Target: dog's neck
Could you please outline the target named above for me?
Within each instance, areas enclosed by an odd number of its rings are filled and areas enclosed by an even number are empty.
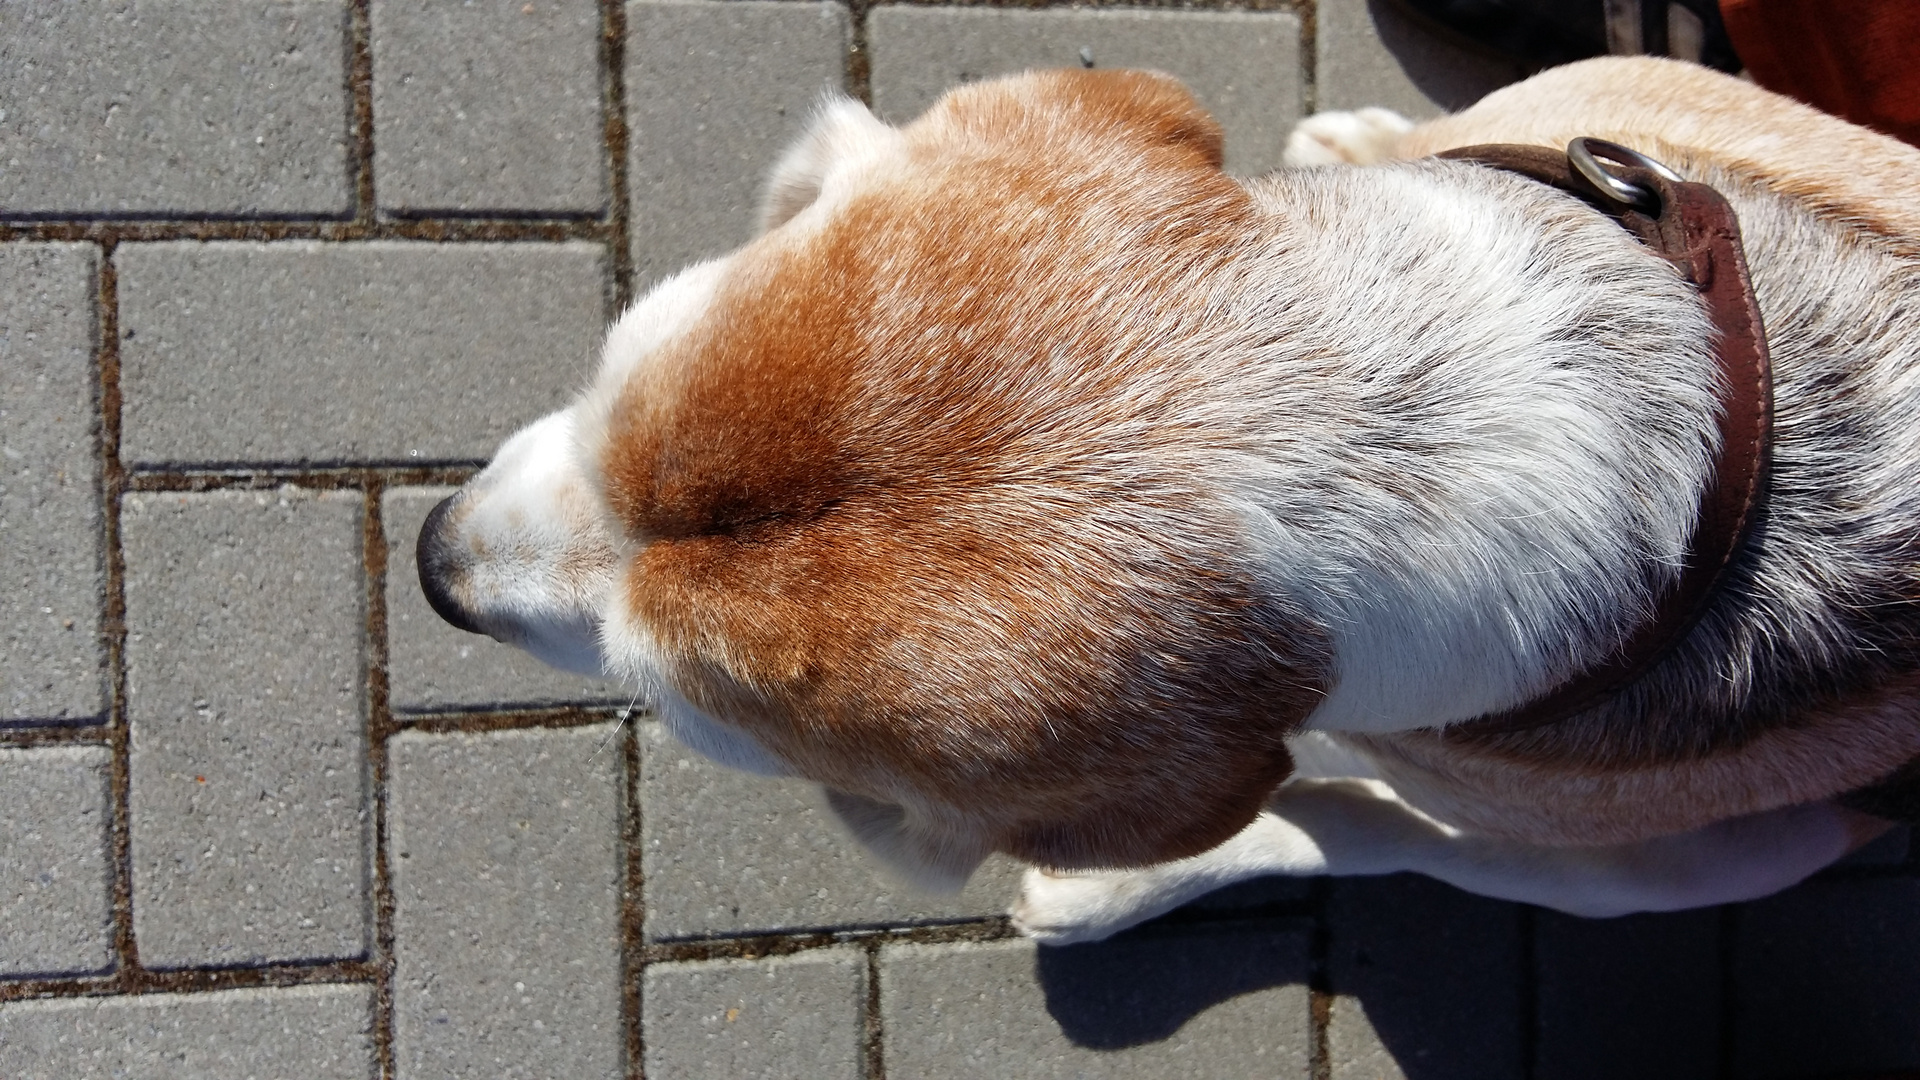
[[[1291,474],[1291,483],[1248,485],[1266,574],[1323,618],[1335,646],[1335,685],[1308,725],[1321,730],[1394,731],[1458,722],[1519,706],[1599,661],[1635,631],[1679,568],[1710,467],[1714,396],[1710,329],[1697,298],[1663,263],[1594,211],[1524,180],[1471,166],[1430,163],[1391,169],[1282,172],[1253,185],[1274,227],[1260,280],[1287,283],[1264,310],[1284,331],[1266,351],[1277,375],[1265,404],[1298,423],[1253,466]],[[1303,493],[1283,504],[1271,492]]]

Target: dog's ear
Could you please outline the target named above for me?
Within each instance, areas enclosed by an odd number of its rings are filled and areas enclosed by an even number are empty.
[[[1203,165],[1219,169],[1224,163],[1224,134],[1219,124],[1180,81],[1162,72],[1142,70],[1069,70],[1049,73],[1060,82],[1062,95],[1088,116],[1135,135],[1151,145],[1190,151]]]
[[[828,806],[852,835],[893,869],[920,887],[943,892],[957,891],[988,854],[998,849],[1034,865],[1057,869],[1092,869],[1151,865],[1193,856],[1223,844],[1251,823],[1274,791],[1294,770],[1285,747],[1250,740],[1200,765],[1194,774],[1140,777],[1138,783],[1117,783],[1090,796],[1085,791],[1071,813],[1046,813],[1039,822],[1011,823],[993,820],[1002,807],[972,814],[953,806],[938,821],[895,804],[826,787]]]
[[[1090,133],[1111,145],[1116,143],[1157,153],[1164,163],[1169,156],[1186,166],[1218,171],[1224,162],[1224,138],[1220,126],[1182,83],[1167,74],[1142,70],[1062,70],[1037,71],[963,87],[948,93],[920,122],[935,129],[949,125],[986,140],[1028,147],[1081,146]]]
[[[833,94],[820,103],[806,132],[786,151],[770,175],[760,211],[759,224],[761,233],[779,227],[817,200],[829,177],[842,170],[856,168],[871,161],[897,143],[901,134],[875,117],[863,104],[850,98]]]
[[[1108,796],[1087,802],[1076,814],[1020,827],[1000,839],[998,848],[1028,863],[1054,869],[1094,869],[1152,865],[1194,856],[1225,843],[1253,821],[1279,785],[1293,773],[1292,757],[1282,746],[1251,738],[1243,745],[1227,748],[1238,760],[1215,759],[1211,767],[1198,763],[1194,773],[1136,786],[1120,785]]]

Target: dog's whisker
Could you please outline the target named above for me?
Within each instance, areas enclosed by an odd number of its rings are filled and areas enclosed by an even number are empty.
[[[615,729],[607,735],[589,759],[589,763],[595,761],[624,729],[636,708],[641,691],[637,691],[627,707],[623,708],[616,714],[617,720]]]

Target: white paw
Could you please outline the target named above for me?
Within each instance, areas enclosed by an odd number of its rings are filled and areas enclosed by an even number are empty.
[[[1098,941],[1178,906],[1186,897],[1175,890],[1166,890],[1152,871],[1051,872],[1035,868],[1024,872],[1021,895],[1010,912],[1016,929],[1043,944],[1056,945]]]
[[[1392,157],[1400,138],[1415,126],[1411,120],[1384,108],[1371,107],[1353,111],[1331,111],[1317,113],[1300,121],[1291,133],[1282,159],[1289,166],[1338,164],[1374,164]]]

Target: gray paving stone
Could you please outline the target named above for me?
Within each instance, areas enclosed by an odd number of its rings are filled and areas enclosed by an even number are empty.
[[[1721,1046],[1721,956],[1718,908],[1601,920],[1583,919],[1542,911],[1535,914],[1534,958],[1537,988],[1534,1076],[1557,1080],[1692,1079],[1717,1073]]]
[[[117,255],[122,334],[123,459],[133,466],[229,463],[422,463],[484,460],[511,431],[568,401],[592,372],[605,323],[605,262],[601,247],[584,243],[165,243],[124,245]]]
[[[103,971],[112,965],[111,901],[107,861],[107,749],[96,745],[0,751],[0,820],[8,824],[0,833],[0,942],[0,976],[79,974]]]
[[[637,727],[642,747],[642,845],[646,895],[646,934],[653,940],[731,935],[775,931],[949,922],[1004,914],[1017,893],[1019,866],[1003,857],[988,860],[958,896],[929,895],[897,880],[840,828],[815,784],[770,779],[718,766],[679,744],[655,721]]]
[[[313,493],[284,487],[276,491],[133,494],[123,499],[122,535],[126,561],[127,681],[131,745],[130,816],[135,930],[141,959],[161,968],[359,957],[367,950],[369,817],[365,802],[364,596],[360,496],[352,493]]]
[[[362,1080],[378,1075],[372,1038],[372,987],[357,985],[320,985],[199,993],[17,1001],[0,1004],[0,1074],[12,1080],[105,1080],[129,1077],[153,1080]]]
[[[107,6],[58,0],[15,0],[7,4],[0,39],[0,214],[343,215],[351,202],[346,79],[346,5],[338,0],[234,0],[216,5],[160,0],[131,0]]]
[[[1103,943],[1048,950],[1020,940],[981,944],[888,946],[881,951],[880,981],[886,1073],[897,1080],[940,1080],[947,1077],[1118,1078],[1300,1078],[1309,1076],[1308,936],[1304,928],[1131,935]]]
[[[828,949],[777,958],[649,965],[644,974],[645,1075],[652,1080],[742,1080],[805,1077],[809,1080],[861,1080],[865,1075],[862,1050],[865,1038],[866,956],[854,949]]]
[[[1521,951],[1519,906],[1478,898],[1417,875],[1335,880],[1329,906],[1329,972],[1333,992],[1327,1035],[1332,1080],[1454,1080],[1504,1080],[1525,1075],[1521,1052]]]
[[[0,724],[36,720],[71,722],[98,719],[104,711],[104,651],[99,630],[104,586],[95,392],[97,253],[92,244],[0,244]],[[7,101],[4,69],[0,66],[0,102]]]
[[[445,711],[454,709],[575,704],[631,705],[634,692],[613,681],[578,676],[546,666],[523,651],[450,626],[430,609],[421,591],[414,552],[420,528],[433,506],[453,492],[452,488],[396,488],[384,495],[382,515],[389,551],[386,580],[389,685],[393,710],[405,713]]]
[[[383,209],[415,213],[497,211],[599,213],[606,206],[607,192],[599,58],[602,16],[595,0],[488,0],[455,4],[418,0],[374,0],[371,6],[374,88],[376,199]]]
[[[623,757],[612,724],[574,729],[433,735],[405,732],[390,743],[389,857],[395,902],[394,1056],[399,1077],[569,1078],[618,1077],[622,1070],[620,888]]]
[[[1442,40],[1397,11],[1390,0],[1319,0],[1317,20],[1316,108],[1322,111],[1384,105],[1416,120],[1462,109],[1494,89],[1522,78],[1527,73],[1516,64]]]
[[[966,7],[885,6],[876,8],[868,20],[875,110],[892,122],[910,121],[952,85],[1039,67],[1139,67],[1163,70],[1184,80],[1223,125],[1229,171],[1253,175],[1280,166],[1286,137],[1301,113],[1300,22],[1291,12],[1203,13],[1188,11],[1036,11]]]
[[[628,115],[632,241],[636,280],[643,288],[701,258],[721,254],[750,239],[765,176],[826,91],[843,87],[850,23],[844,6],[779,0],[693,0],[689,2],[635,1],[628,4],[625,84]]]
[[[1734,999],[1734,1075],[1743,1078],[1843,1075],[1879,1070],[1920,1070],[1920,881],[1907,876],[1864,880],[1815,882],[1736,909],[1732,987]]]

